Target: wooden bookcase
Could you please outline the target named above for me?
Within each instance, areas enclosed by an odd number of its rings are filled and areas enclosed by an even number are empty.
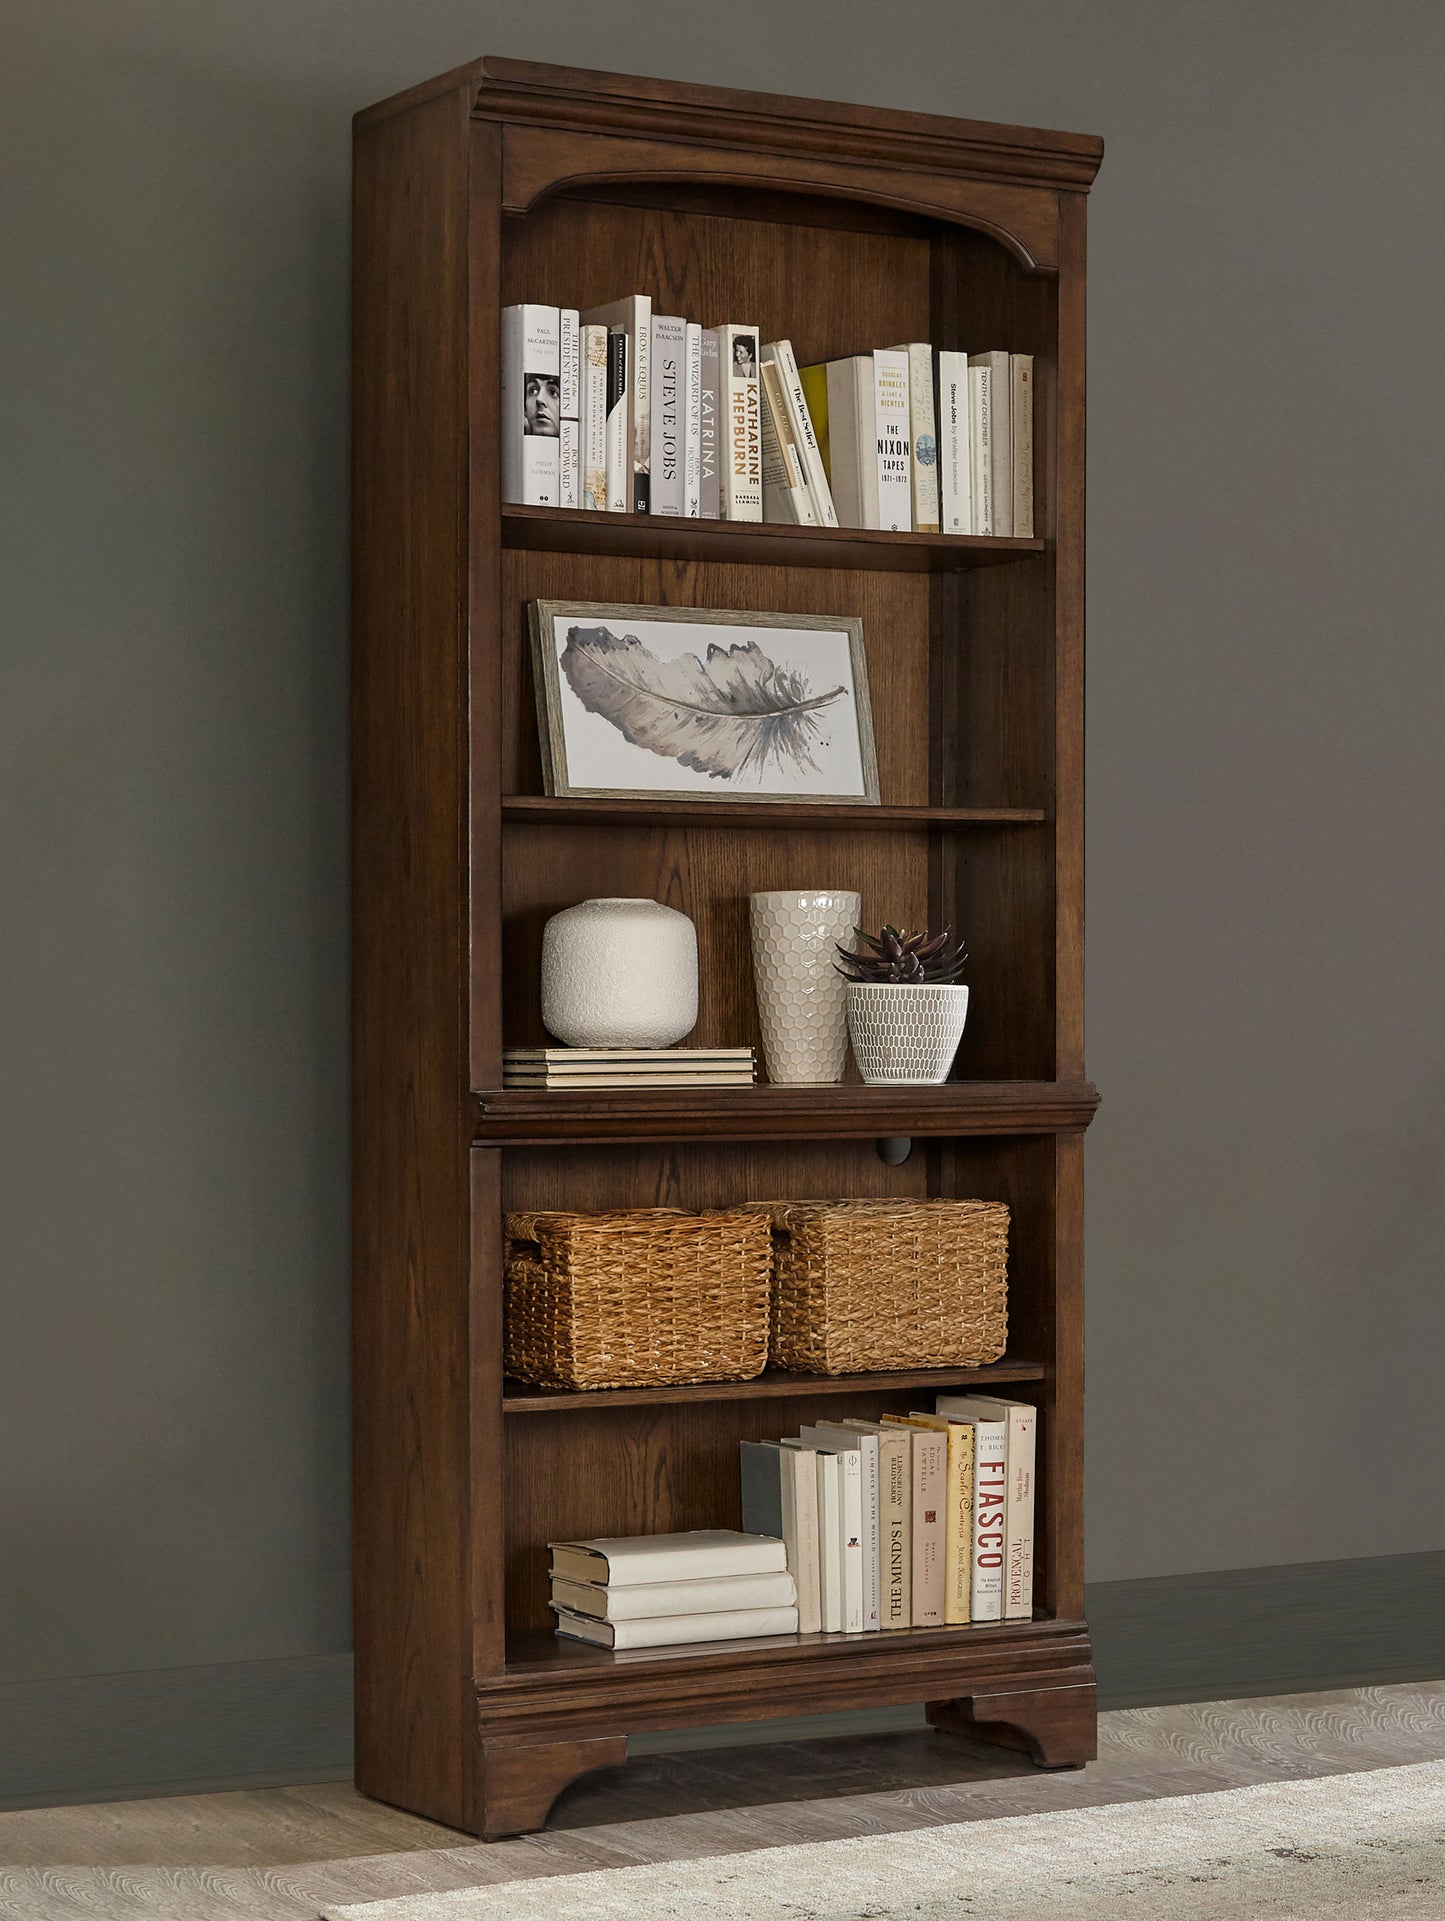
[[[1097,139],[486,59],[364,112],[356,120],[354,322],[354,1127],[357,1782],[369,1794],[489,1838],[538,1827],[570,1778],[625,1757],[627,1732],[920,1700],[941,1730],[981,1728],[1059,1766],[1094,1754],[1094,1680],[1082,1610],[1082,1137],[1097,1101],[1082,1065],[1082,791],[1085,202],[1102,150]],[[524,300],[581,306],[636,291],[705,323],[747,318],[812,362],[902,340],[1034,354],[1038,539],[988,540],[593,515],[504,505],[499,494],[499,306]],[[990,1368],[565,1395],[504,1382],[500,1357],[503,1209],[920,1194],[1004,1199],[1013,1209],[1008,1358]],[[1039,1555],[1033,1622],[892,1634],[810,1636],[619,1655],[555,1640],[545,1602],[548,1538],[739,1524],[737,1440],[781,1435],[828,1413],[906,1411],[939,1386],[985,1379],[1019,1385],[1040,1405]],[[697,1045],[756,1043],[745,899],[756,888],[860,887],[867,917],[961,929],[972,953],[970,1021],[952,1081],[941,1087],[555,1093],[501,1091],[501,1045],[541,1043],[537,954],[548,914],[596,893],[660,897],[695,917],[703,967]],[[543,797],[525,613],[535,597],[862,615],[869,662],[883,807],[561,801]],[[903,1165],[884,1165],[877,1140],[912,1137]]]

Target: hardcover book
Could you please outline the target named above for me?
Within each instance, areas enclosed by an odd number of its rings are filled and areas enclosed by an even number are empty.
[[[782,1537],[787,1554],[788,1570],[796,1585],[795,1599],[801,1632],[818,1632],[821,1626],[821,1615],[816,1466],[810,1453],[775,1441],[755,1443],[740,1442],[741,1512],[745,1530]]]
[[[995,533],[993,494],[992,456],[992,376],[990,367],[975,365],[971,356],[969,370],[970,471],[973,507],[973,530],[976,535],[991,536]]]
[[[744,1608],[791,1606],[797,1602],[794,1575],[785,1572],[616,1587],[578,1583],[554,1576],[551,1583],[551,1600],[554,1607],[598,1619],[614,1621],[656,1618],[671,1615],[732,1611]]]
[[[942,350],[938,356],[937,426],[941,532],[966,536],[973,533],[968,371],[967,354]]]
[[[762,346],[762,364],[775,366],[794,446],[797,450],[816,524],[827,527],[837,527],[838,519],[826,468],[810,408],[791,343],[784,340]]]
[[[945,1625],[968,1625],[972,1618],[971,1597],[972,1591],[974,1532],[974,1429],[967,1421],[949,1418],[941,1411],[936,1415],[914,1414],[910,1418],[916,1423],[944,1434],[947,1446],[947,1487],[944,1536]]]
[[[970,367],[984,369],[990,374],[988,404],[989,492],[991,515],[991,532],[997,537],[1007,537],[1013,534],[1013,507],[1010,355],[1000,350],[969,356]]]
[[[560,451],[560,505],[569,508],[578,508],[581,502],[581,345],[578,310],[559,308],[560,342],[560,394],[561,416]]]
[[[935,420],[933,350],[929,343],[909,343],[894,350],[907,354],[909,369],[909,395],[912,444],[911,493],[913,527],[918,532],[940,532],[940,512],[937,431]]]
[[[862,1607],[861,1630],[878,1631],[882,1625],[880,1531],[879,1440],[876,1432],[851,1423],[836,1424],[822,1423],[801,1428],[802,1437],[813,1445],[858,1452],[861,1528]]]
[[[552,1575],[593,1585],[629,1586],[644,1583],[755,1573],[786,1572],[786,1553],[782,1539],[759,1537],[736,1530],[696,1530],[685,1532],[550,1543]]]
[[[501,310],[502,491],[504,499],[517,504],[559,506],[561,497],[561,349],[559,309],[523,303]]]
[[[582,477],[582,507],[604,512],[607,507],[607,467],[606,450],[608,333],[604,327],[592,325],[582,329],[581,459]]]
[[[716,329],[702,329],[700,344],[700,517],[709,519],[721,517],[722,507],[721,491],[720,384],[719,351]]]
[[[842,1579],[842,1630],[847,1633],[865,1630],[862,1461],[858,1435],[846,1434],[840,1440],[825,1440],[817,1427],[803,1427],[799,1437],[821,1455],[832,1454],[838,1465],[839,1533]]]
[[[973,1396],[939,1397],[940,1410],[949,1420],[970,1422],[974,1429],[974,1505],[973,1560],[971,1601],[974,1621],[1002,1620],[1006,1539],[1006,1513],[1008,1486],[1007,1459],[1008,1424],[1000,1407]]]
[[[911,530],[911,457],[908,355],[882,350],[827,364],[828,432],[832,494],[840,525],[896,531]]]
[[[874,351],[876,456],[878,472],[878,526],[883,530],[907,532],[912,529],[913,472],[909,354],[890,350]]]
[[[796,1633],[799,1615],[796,1606],[740,1609],[611,1622],[556,1608],[558,1635],[616,1649],[678,1645]]]
[[[685,510],[686,373],[686,323],[684,318],[653,314],[651,329],[651,386],[652,402],[650,512],[659,515],[681,518]]]
[[[911,1562],[912,1448],[911,1435],[896,1425],[849,1419],[842,1426],[873,1435],[878,1443],[880,1626],[885,1629],[902,1629],[912,1626]]]
[[[686,322],[684,369],[685,374],[684,441],[684,516],[694,518],[701,517],[701,411],[702,389],[702,329],[698,323]]]
[[[786,405],[776,363],[764,357],[760,369],[762,450],[763,519],[784,524],[815,525],[817,520]]]
[[[1013,511],[1013,537],[1030,538],[1034,537],[1033,374],[1033,355],[1010,354]]]
[[[1033,1606],[1035,1531],[1034,1506],[1037,1412],[1033,1405],[1000,1397],[974,1396],[970,1397],[939,1397],[938,1410],[948,1415],[961,1405],[996,1414],[1007,1422],[1005,1449],[1007,1481],[1005,1520],[1003,1619],[1032,1619]]]
[[[947,1435],[919,1425],[911,1416],[884,1416],[885,1422],[908,1430],[912,1441],[912,1624],[916,1627],[945,1625],[945,1583],[944,1565],[947,1487]]]
[[[825,474],[829,479],[831,492],[831,468],[828,399],[828,363],[816,363],[799,369],[799,379]],[[835,516],[830,525],[838,524],[835,501]]]
[[[629,462],[631,426],[629,416],[627,342],[626,332],[619,328],[607,331],[607,382],[605,448],[608,511],[625,512],[629,510]]]
[[[627,402],[627,434],[631,455],[631,478],[627,511],[645,513],[649,511],[651,428],[650,363],[651,296],[637,295],[584,311],[581,315],[583,324],[600,324],[621,330],[626,338]]]
[[[757,327],[730,323],[717,327],[722,401],[722,498],[727,519],[758,522],[763,518],[761,408]]]

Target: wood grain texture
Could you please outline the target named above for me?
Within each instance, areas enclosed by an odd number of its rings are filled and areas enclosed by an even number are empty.
[[[999,1745],[1027,1753],[1041,1766],[1051,1768],[1079,1767],[1094,1759],[1097,1751],[1095,1686],[1087,1682],[1028,1691],[1015,1689],[979,1693],[958,1701],[927,1703],[927,1719],[940,1732],[975,1735]]]

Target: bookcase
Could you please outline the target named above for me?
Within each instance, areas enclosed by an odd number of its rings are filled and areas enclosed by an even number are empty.
[[[355,1589],[358,1784],[368,1794],[487,1838],[540,1827],[558,1791],[583,1770],[624,1760],[628,1732],[918,1701],[940,1731],[976,1730],[1057,1767],[1094,1754],[1094,1682],[1082,1605],[1082,1139],[1097,1101],[1082,1062],[1082,798],[1085,203],[1102,147],[1094,138],[487,59],[360,113],[355,132],[353,650]],[[580,306],[637,291],[704,322],[748,319],[813,362],[903,340],[1034,355],[1037,538],[1014,540],[708,522],[507,506],[499,491],[499,307],[521,300]],[[1012,1210],[1008,1354],[989,1367],[566,1394],[507,1382],[501,1364],[503,1211],[925,1194],[1005,1200]],[[555,1639],[546,1605],[549,1539],[739,1525],[737,1444],[831,1417],[905,1412],[940,1387],[990,1381],[1039,1404],[1037,1588],[1032,1622],[613,1653]],[[538,952],[547,915],[595,894],[656,896],[696,920],[702,970],[697,1045],[758,1042],[746,928],[749,892],[786,886],[860,888],[866,922],[955,927],[970,946],[971,1016],[952,1078],[941,1086],[627,1090],[590,1094],[502,1089],[501,1047],[541,1043]],[[556,800],[543,793],[526,608],[536,598],[862,616],[883,805]],[[902,1136],[913,1151],[890,1166],[877,1143]]]

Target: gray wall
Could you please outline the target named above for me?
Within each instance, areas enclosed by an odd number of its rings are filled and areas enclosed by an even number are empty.
[[[1440,619],[1438,195],[1445,15],[1429,6],[928,5],[893,8],[884,58],[873,5],[590,8],[545,0],[528,10],[405,0],[5,0],[0,169],[0,515],[5,633],[0,721],[0,1005],[5,1325],[0,1392],[0,1681],[326,1654],[346,1648],[345,416],[348,117],[355,107],[485,50],[1103,133],[1109,146],[1091,211],[1090,1068],[1106,1094],[1090,1154],[1090,1574],[1097,1579],[1421,1550],[1445,1540],[1437,1419],[1441,1317]]]

